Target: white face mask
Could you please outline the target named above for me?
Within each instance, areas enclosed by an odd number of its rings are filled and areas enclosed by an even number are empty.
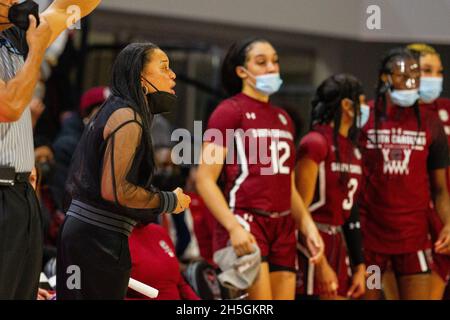
[[[255,86],[255,89],[262,93],[267,95],[271,95],[279,91],[280,88],[283,83],[283,81],[281,78],[279,73],[272,73],[259,76],[255,76],[248,71],[247,69],[243,68],[247,74],[254,78],[256,82]]]
[[[360,113],[358,119],[357,117],[356,125],[359,129],[360,128],[364,127],[367,123],[369,119],[370,115],[370,108],[369,106],[365,104],[361,104],[360,107]]]
[[[418,99],[420,98],[419,91],[418,89],[402,90],[395,90],[395,89],[389,91],[390,96],[392,103],[398,106],[407,108],[413,106]]]
[[[427,103],[431,103],[439,97],[443,89],[443,78],[437,77],[421,77],[420,88],[419,93],[421,98],[423,102]]]
[[[419,93],[419,89],[408,89],[398,90],[393,88],[393,81],[391,76],[389,76],[390,83],[391,89],[389,89],[389,95],[393,104],[405,108],[412,107],[420,97]],[[411,78],[406,83],[407,88],[411,88],[416,84],[415,79]]]

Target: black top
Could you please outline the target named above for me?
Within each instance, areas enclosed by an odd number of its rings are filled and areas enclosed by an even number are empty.
[[[158,190],[150,185],[153,168],[153,160],[148,155],[152,154],[148,149],[139,114],[127,105],[125,100],[116,96],[110,96],[95,117],[86,127],[73,157],[67,183],[67,189],[72,199],[78,200],[100,209],[126,216],[136,221],[144,224],[154,221],[155,215],[159,213],[159,209],[153,207],[150,203]],[[108,194],[114,201],[104,200],[104,193]]]

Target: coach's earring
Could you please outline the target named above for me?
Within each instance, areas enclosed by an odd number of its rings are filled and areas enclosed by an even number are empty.
[[[142,87],[144,95],[147,96],[148,94],[148,88],[145,86]]]

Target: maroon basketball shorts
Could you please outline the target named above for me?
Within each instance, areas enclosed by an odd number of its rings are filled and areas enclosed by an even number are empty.
[[[429,249],[428,252],[432,258],[432,262],[431,269],[435,272],[441,277],[443,281],[447,282],[450,278],[450,256],[438,254],[433,251],[435,250]],[[431,241],[432,241],[431,247],[433,247],[435,242],[438,238],[441,231],[443,227],[443,223],[435,210],[431,210],[428,217],[429,221]]]
[[[390,266],[393,272],[398,276],[404,276],[418,274],[429,273],[431,272],[432,260],[430,256],[425,249],[409,253],[399,254],[392,254],[380,253],[368,250],[365,250],[365,261],[368,268],[371,266],[378,266],[383,274],[388,268]]]
[[[296,272],[296,225],[290,213],[283,216],[275,217],[271,217],[240,210],[234,213],[243,226],[254,236],[261,251],[262,260],[269,263],[270,272],[281,271],[285,271]],[[214,252],[228,245],[229,239],[229,233],[221,226],[217,222],[214,233]]]
[[[432,254],[430,248],[427,252],[428,254],[427,256],[431,255],[431,270],[435,272],[440,276],[443,281],[448,283],[450,279],[450,256],[435,253],[433,250]]]
[[[340,229],[331,229],[327,232],[322,227],[319,231],[323,239],[325,247],[325,252],[324,252],[329,264],[336,274],[338,281],[338,295],[345,297],[351,284],[352,273],[347,249],[343,235]],[[319,285],[319,280],[315,271],[316,266],[311,265],[309,262],[308,255],[301,243],[298,243],[298,256],[299,270],[297,274],[297,295],[309,295],[320,296],[325,294],[321,289]]]

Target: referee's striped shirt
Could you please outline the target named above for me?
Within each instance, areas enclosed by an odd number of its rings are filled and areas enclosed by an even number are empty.
[[[0,166],[10,166],[15,168],[16,172],[31,172],[34,166],[34,149],[33,134],[30,109],[27,107],[18,121],[10,123],[0,123]],[[0,79],[6,82],[15,76],[16,72],[21,68],[24,63],[23,56],[3,34],[0,37]]]

